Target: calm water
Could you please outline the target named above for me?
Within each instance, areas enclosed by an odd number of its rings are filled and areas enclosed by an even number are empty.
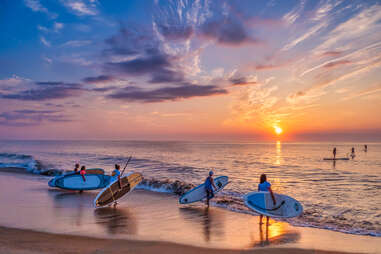
[[[381,144],[368,144],[368,152],[363,152],[363,144],[345,143],[326,143],[302,144],[282,143],[250,144],[171,142],[96,141],[0,141],[0,166],[21,166],[33,170],[37,161],[41,162],[44,168],[68,170],[77,162],[88,167],[100,167],[110,172],[116,162],[123,165],[131,154],[133,157],[128,168],[134,171],[141,172],[147,180],[143,188],[155,191],[175,192],[179,189],[202,183],[210,169],[214,170],[216,175],[228,175],[231,182],[215,200],[214,205],[240,212],[250,212],[242,203],[241,197],[249,191],[256,190],[260,173],[266,173],[274,191],[292,196],[303,204],[305,212],[302,217],[287,220],[292,224],[332,229],[351,233],[381,235]],[[323,161],[323,157],[330,157],[333,146],[337,147],[339,157],[346,157],[354,146],[356,150],[355,160],[331,162]]]

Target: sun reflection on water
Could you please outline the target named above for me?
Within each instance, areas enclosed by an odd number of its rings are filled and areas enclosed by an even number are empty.
[[[277,141],[276,144],[276,150],[275,163],[273,164],[277,165],[281,165],[281,152],[282,146],[281,141]]]

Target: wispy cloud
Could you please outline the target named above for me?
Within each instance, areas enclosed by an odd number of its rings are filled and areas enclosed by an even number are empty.
[[[44,122],[65,122],[72,121],[72,119],[61,111],[55,110],[42,110],[26,109],[21,110],[17,110],[5,112],[0,113],[0,125],[13,126],[25,126],[38,125]]]
[[[96,6],[96,2],[94,1],[87,3],[85,1],[81,0],[63,0],[62,3],[74,13],[77,15],[81,16],[85,16],[87,15],[92,16],[97,15],[98,12]]]
[[[51,45],[51,44],[47,39],[46,40],[44,36],[41,36],[40,39],[41,43],[47,47],[50,47]]]
[[[92,41],[90,40],[71,40],[66,42],[61,45],[63,47],[81,47],[86,46],[92,43]]]
[[[53,18],[57,18],[58,15],[55,13],[51,13],[46,7],[41,4],[40,0],[24,0],[25,5],[33,11],[36,12],[41,12],[46,14],[50,17]]]

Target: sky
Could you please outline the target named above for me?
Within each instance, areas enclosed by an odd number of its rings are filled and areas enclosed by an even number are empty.
[[[166,140],[311,141],[381,141],[381,1],[345,1],[265,0],[209,1],[113,0],[0,0],[0,139],[65,139]],[[278,135],[275,129],[283,132]]]

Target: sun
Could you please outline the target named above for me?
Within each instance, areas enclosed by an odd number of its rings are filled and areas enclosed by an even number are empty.
[[[275,133],[278,135],[282,134],[283,131],[282,128],[281,128],[278,126],[274,126]]]

